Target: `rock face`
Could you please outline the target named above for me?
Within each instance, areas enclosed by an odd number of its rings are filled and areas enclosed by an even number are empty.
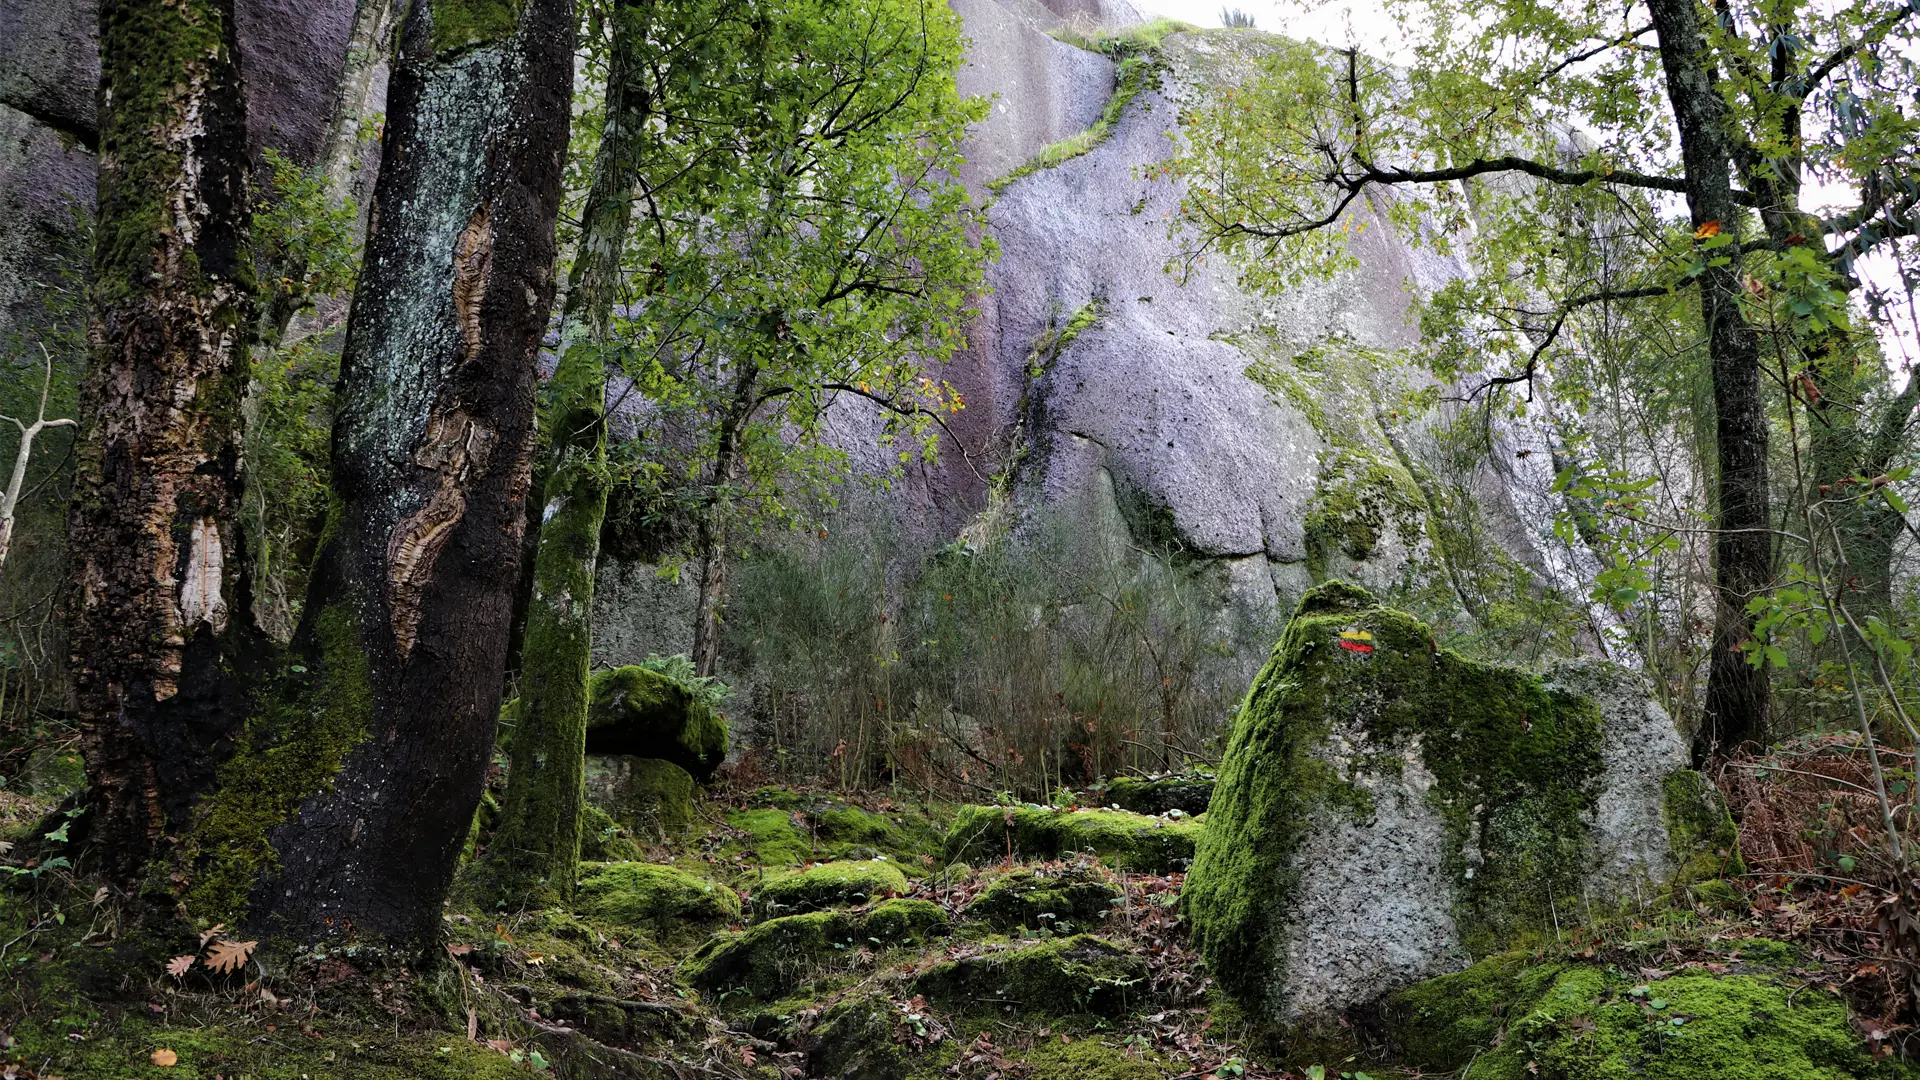
[[[1333,584],[1308,592],[1237,717],[1182,899],[1216,980],[1259,1020],[1279,1027],[1314,1026],[1402,986],[1463,966],[1590,904],[1651,893],[1681,872],[1714,874],[1731,858],[1728,831],[1696,823],[1725,821],[1725,812],[1691,773],[1673,724],[1619,668],[1567,668],[1545,679],[1514,668],[1476,663],[1436,646],[1430,627],[1349,585]]]

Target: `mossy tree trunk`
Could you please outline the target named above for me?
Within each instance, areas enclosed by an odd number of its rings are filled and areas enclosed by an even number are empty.
[[[135,875],[204,789],[243,709],[228,661],[254,651],[231,648],[248,623],[239,529],[239,416],[251,286],[248,240],[247,146],[232,0],[106,0],[100,5],[101,123],[89,367],[81,394],[83,426],[69,531],[68,607],[75,703],[88,767],[87,836],[106,869],[124,878]]]
[[[391,88],[373,231],[348,328],[333,441],[334,503],[286,681],[222,776],[197,838],[205,869],[195,888],[205,908],[244,906],[250,927],[296,937],[358,934],[417,943],[433,934],[488,764],[497,718],[534,439],[534,361],[552,301],[555,234],[570,111],[574,14],[572,0],[426,0],[408,11]]]
[[[1742,287],[1737,265],[1707,266],[1699,279],[1715,405],[1716,484],[1714,514],[1716,615],[1703,720],[1696,741],[1696,758],[1725,751],[1764,736],[1771,690],[1764,670],[1749,663],[1743,647],[1753,636],[1754,620],[1745,605],[1768,588],[1772,579],[1772,535],[1768,467],[1768,418],[1761,390],[1759,338],[1740,308]],[[1695,0],[1650,0],[1649,9],[1658,39],[1667,91],[1679,131],[1687,197],[1693,224],[1737,232],[1745,214],[1733,195],[1731,130],[1728,105],[1715,88]]]
[[[608,499],[605,420],[606,350],[650,102],[636,56],[648,26],[649,4],[625,4],[614,10],[605,119],[562,322],[563,351],[553,379],[553,403],[543,442],[544,500],[522,651],[521,711],[512,744],[509,782],[500,820],[488,850],[488,874],[496,898],[511,904],[544,904],[570,896],[580,850],[595,562]]]

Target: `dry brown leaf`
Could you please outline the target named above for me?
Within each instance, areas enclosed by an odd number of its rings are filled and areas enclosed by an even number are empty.
[[[238,970],[246,963],[259,941],[235,942],[224,938],[213,942],[204,961],[205,965],[216,972],[228,973]]]
[[[196,958],[195,954],[184,954],[173,958],[168,961],[166,968],[168,974],[177,978],[183,977],[194,963]]]
[[[161,1048],[153,1051],[150,1057],[152,1064],[162,1067],[171,1067],[178,1063],[178,1055],[170,1049]]]
[[[513,1047],[509,1040],[501,1039],[490,1039],[486,1044],[490,1049],[503,1054],[509,1053]]]
[[[207,946],[208,942],[224,931],[225,927],[224,923],[219,923],[207,930],[200,933],[200,945],[203,949]]]

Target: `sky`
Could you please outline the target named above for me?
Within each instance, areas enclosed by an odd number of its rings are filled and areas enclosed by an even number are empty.
[[[1231,0],[1224,5],[1218,0],[1132,0],[1136,8],[1205,27],[1220,27],[1222,6],[1235,7],[1254,17],[1257,29],[1315,41],[1333,47],[1359,46],[1368,54],[1392,61],[1407,55],[1398,27],[1386,16],[1381,0]],[[1886,359],[1900,380],[1904,364],[1920,370],[1920,311],[1902,303],[1878,329]],[[1863,278],[1885,289],[1897,284],[1900,277],[1889,258],[1862,265]],[[1823,201],[1836,205],[1851,204],[1851,192],[1836,191],[1826,198],[1817,190],[1809,192],[1808,204],[1816,210]]]

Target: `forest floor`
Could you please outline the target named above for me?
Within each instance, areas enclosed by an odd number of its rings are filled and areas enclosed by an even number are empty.
[[[589,839],[595,853],[625,858],[587,865],[570,909],[498,911],[456,897],[447,910],[444,951],[423,961],[350,945],[294,954],[263,948],[223,972],[208,966],[224,936],[167,938],[131,925],[111,892],[60,868],[20,875],[0,896],[0,1075],[9,1080],[192,1078],[227,1080],[492,1080],[499,1077],[955,1078],[969,1080],[1112,1080],[1340,1077],[1502,1076],[1470,1060],[1424,1073],[1396,1058],[1392,1025],[1362,1014],[1330,1038],[1278,1047],[1253,1041],[1218,997],[1178,918],[1179,859],[1137,858],[952,858],[956,806],[901,795],[722,785],[699,796],[691,824],[638,837],[612,827]],[[1699,976],[1755,974],[1795,1003],[1853,994],[1858,1015],[1890,1014],[1899,989],[1861,948],[1875,896],[1779,875],[1657,900],[1593,926],[1564,928],[1508,956],[1526,970],[1591,970],[1620,985],[1591,1008],[1636,1007],[1634,1023],[1671,1022],[1648,1011],[1648,990]],[[1878,1076],[1904,1030],[1889,1020],[1859,1022],[1880,1053],[1818,1076]],[[0,794],[0,830],[31,827],[47,805]],[[1478,1031],[1496,1048],[1509,1036],[1498,1004]],[[1177,813],[1142,820],[1158,841],[1181,830]],[[1585,1038],[1593,1022],[1576,1016],[1571,1038]]]

